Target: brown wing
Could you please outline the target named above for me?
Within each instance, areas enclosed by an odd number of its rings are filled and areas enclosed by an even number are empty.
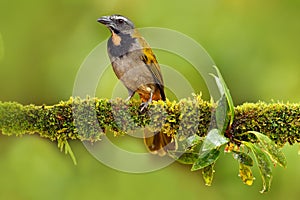
[[[143,50],[143,54],[141,57],[142,60],[146,65],[151,73],[159,90],[162,98],[162,100],[166,100],[165,94],[164,91],[164,85],[162,76],[161,72],[160,67],[152,50],[148,44],[142,37],[138,37],[139,42],[142,46]]]

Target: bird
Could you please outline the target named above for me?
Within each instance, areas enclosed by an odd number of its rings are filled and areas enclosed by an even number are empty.
[[[135,27],[134,23],[128,18],[118,14],[112,14],[114,15],[100,17],[97,21],[107,27],[110,31],[111,35],[107,43],[107,51],[114,72],[117,77],[124,85],[128,91],[128,97],[125,101],[129,101],[137,92],[142,102],[139,109],[143,112],[147,111],[148,104],[155,100],[166,100],[166,96],[164,90],[164,84],[162,74],[157,60],[151,48]],[[176,144],[173,136],[165,134],[160,131],[152,132],[146,128],[144,131],[144,142],[149,152],[163,156],[169,151],[176,149]]]

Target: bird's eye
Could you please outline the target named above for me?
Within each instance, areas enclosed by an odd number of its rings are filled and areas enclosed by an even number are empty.
[[[117,22],[120,24],[124,23],[124,20],[122,19],[117,19]]]

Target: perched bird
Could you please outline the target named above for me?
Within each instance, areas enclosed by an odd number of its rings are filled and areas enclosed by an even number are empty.
[[[142,102],[141,107],[141,111],[145,111],[149,103],[153,100],[161,100],[165,101],[166,97],[164,91],[164,85],[160,67],[152,50],[148,44],[135,28],[135,27],[132,21],[125,17],[120,15],[112,15],[110,16],[104,16],[98,19],[98,22],[102,23],[110,30],[111,34],[107,44],[107,50],[114,71],[119,80],[121,80],[127,89],[129,94],[128,101],[132,98],[135,93],[138,93]],[[169,136],[160,132],[154,133],[151,132],[147,129],[145,129],[144,141],[149,151],[162,156],[165,155],[167,150],[175,150],[175,143],[172,136]]]

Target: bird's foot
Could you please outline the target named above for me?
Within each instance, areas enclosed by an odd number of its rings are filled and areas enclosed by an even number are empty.
[[[128,96],[125,100],[125,102],[129,102],[131,100],[132,96]]]
[[[135,92],[130,90],[128,90],[128,92],[129,96],[127,97],[125,101],[127,102],[130,101],[133,96],[134,96]]]
[[[142,113],[146,112],[147,108],[149,104],[149,102],[144,102],[140,104],[140,112]]]

